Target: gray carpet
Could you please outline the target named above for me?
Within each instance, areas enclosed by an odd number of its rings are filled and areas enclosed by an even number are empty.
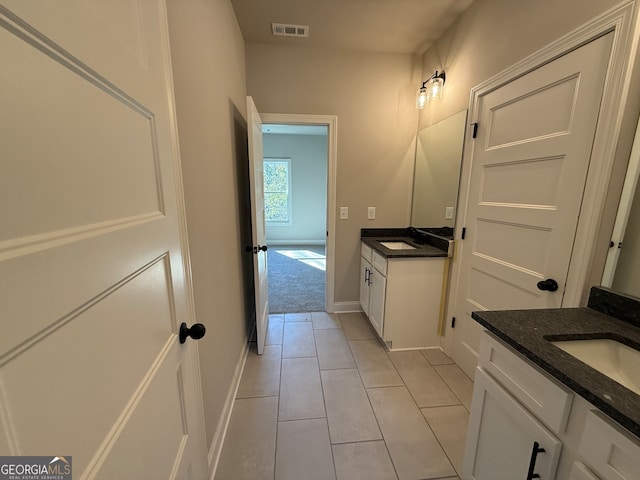
[[[269,310],[271,314],[321,311],[325,311],[325,271],[310,265],[325,266],[325,253],[324,246],[271,246],[268,251],[268,282]]]

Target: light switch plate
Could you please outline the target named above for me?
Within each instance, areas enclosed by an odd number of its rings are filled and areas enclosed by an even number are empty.
[[[453,219],[454,211],[454,207],[446,207],[445,210],[445,219]]]
[[[339,210],[339,215],[341,220],[345,220],[348,219],[349,212],[349,208],[347,207],[340,207]]]
[[[370,219],[375,219],[376,215],[376,207],[368,207],[367,218]]]

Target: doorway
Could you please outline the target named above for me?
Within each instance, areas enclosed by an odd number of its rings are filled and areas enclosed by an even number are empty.
[[[320,125],[263,124],[263,137],[264,189],[266,234],[268,246],[269,313],[274,314],[325,311],[326,232],[327,228],[326,216],[328,145],[328,126]]]
[[[263,154],[265,170],[265,191],[266,229],[268,253],[269,299],[269,312],[273,314],[318,311],[332,312],[334,299],[333,288],[334,255],[336,135],[337,120],[335,116],[300,115],[292,114],[261,114],[263,122]]]

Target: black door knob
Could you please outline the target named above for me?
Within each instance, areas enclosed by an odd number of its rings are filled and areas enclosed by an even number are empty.
[[[547,280],[539,281],[537,284],[537,288],[540,290],[553,292],[558,290],[558,283],[553,279],[545,279]]]
[[[183,322],[180,327],[179,334],[179,340],[181,344],[185,343],[188,336],[195,340],[201,339],[206,333],[206,329],[204,325],[199,323],[194,324],[191,328],[188,328],[186,323]]]
[[[267,249],[269,248],[265,245],[261,245],[263,246],[258,245],[258,250],[265,251],[269,250]]]

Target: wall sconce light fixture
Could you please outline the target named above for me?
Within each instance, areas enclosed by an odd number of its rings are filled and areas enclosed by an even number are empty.
[[[442,89],[445,82],[446,76],[444,71],[440,72],[436,71],[432,76],[423,82],[421,88],[417,91],[416,100],[416,109],[423,109],[428,101],[441,98],[442,96]]]

